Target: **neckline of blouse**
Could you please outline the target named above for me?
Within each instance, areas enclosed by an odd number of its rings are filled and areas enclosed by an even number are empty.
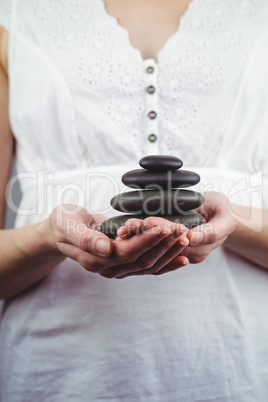
[[[129,49],[132,53],[136,55],[140,62],[146,65],[149,63],[152,63],[156,65],[159,65],[164,54],[172,44],[177,38],[183,35],[183,22],[188,18],[193,7],[197,0],[191,0],[186,10],[180,18],[177,30],[172,34],[171,34],[167,40],[158,52],[156,60],[153,58],[143,58],[141,51],[136,47],[131,44],[130,38],[129,31],[119,23],[117,18],[108,13],[103,0],[96,0],[99,5],[104,16],[107,20],[111,22],[116,30],[127,38],[127,45]]]

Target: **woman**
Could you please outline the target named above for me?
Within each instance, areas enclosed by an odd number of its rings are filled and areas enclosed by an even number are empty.
[[[14,230],[1,231],[0,293],[5,302],[1,325],[1,401],[149,401],[268,401],[267,343],[268,326],[266,310],[268,276],[267,271],[268,217],[260,202],[267,208],[267,89],[267,5],[265,0],[225,1],[208,0],[182,1],[85,1],[27,0],[21,1],[2,2],[1,24],[1,209],[3,222],[5,189],[8,181],[13,145],[12,130],[16,143],[16,161],[23,195]],[[112,195],[120,192],[120,176],[147,154],[173,154],[181,157],[188,168],[200,172],[205,199],[201,212],[206,224],[190,230],[158,218],[130,221],[118,233],[118,240],[112,241],[96,230],[96,225],[114,213],[107,208]],[[132,230],[139,233],[134,236],[126,236]]]

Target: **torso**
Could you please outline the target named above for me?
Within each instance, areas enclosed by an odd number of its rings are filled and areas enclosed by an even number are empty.
[[[116,18],[119,24],[127,30],[129,34],[131,44],[137,49],[139,49],[144,59],[149,58],[157,59],[157,55],[172,34],[178,30],[180,19],[187,9],[191,0],[127,0],[103,0],[108,14]]]
[[[47,218],[47,214],[61,201],[85,205],[89,210],[115,215],[109,204],[111,197],[125,190],[121,182],[122,173],[136,167],[141,156],[157,153],[177,155],[184,160],[185,169],[197,171],[203,179],[197,189],[221,191],[245,205],[261,206],[261,183],[266,176],[268,114],[260,112],[268,109],[268,99],[264,82],[268,82],[268,70],[262,63],[268,56],[268,7],[267,0],[235,1],[195,0],[180,24],[180,32],[161,55],[153,74],[147,74],[146,65],[129,47],[126,35],[104,16],[98,0],[61,1],[57,0],[15,1],[13,31],[10,50],[11,96],[10,100],[12,125],[17,141],[17,169],[23,195],[15,227],[22,227]],[[77,400],[138,402],[211,400],[245,402],[266,402],[268,375],[264,362],[268,360],[268,353],[264,345],[268,336],[267,308],[268,300],[268,274],[251,264],[236,258],[218,247],[204,263],[161,276],[135,277],[120,281],[110,280],[84,270],[68,258],[47,279],[6,303],[0,326],[0,386],[6,401],[41,400]],[[142,34],[139,43],[144,57],[148,57],[149,35]],[[153,83],[156,87],[155,97],[146,92],[147,85]],[[146,113],[154,109],[159,115],[151,121]],[[150,133],[156,133],[157,141],[152,143],[148,140]],[[144,9],[140,4],[139,16],[146,15]],[[152,39],[156,30],[149,29]],[[129,20],[128,29],[134,39]]]

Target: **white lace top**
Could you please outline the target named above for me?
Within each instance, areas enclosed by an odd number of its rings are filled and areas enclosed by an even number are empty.
[[[268,5],[266,0],[193,0],[181,21],[178,30],[159,53],[157,63],[151,59],[143,60],[140,52],[130,44],[128,33],[106,11],[102,0],[0,0],[0,24],[9,30],[10,121],[17,143],[17,168],[23,195],[16,222],[17,227],[44,219],[56,205],[66,201],[80,204],[93,211],[114,215],[109,205],[109,198],[123,190],[120,175],[138,164],[139,159],[146,154],[173,154],[183,159],[185,168],[199,172],[202,178],[198,189],[223,191],[234,202],[268,209],[268,161],[267,157],[268,141],[268,68]],[[2,402],[55,401],[98,401],[106,399],[112,402],[209,402],[267,402],[268,398],[268,322],[266,310],[268,299],[268,273],[219,247],[202,264],[189,266],[161,277],[133,277],[123,281],[109,280],[87,272],[71,260],[66,260],[49,277],[18,296],[6,302],[1,324],[0,345],[0,393]]]

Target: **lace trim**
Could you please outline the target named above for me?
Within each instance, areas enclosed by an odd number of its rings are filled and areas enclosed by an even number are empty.
[[[194,142],[198,148],[198,154],[203,156],[203,161],[213,157],[208,153],[212,152],[215,161],[222,139],[222,128],[212,134],[207,132],[202,134],[207,138],[197,136],[198,123],[202,115],[202,104],[222,90],[223,83],[230,66],[226,64],[230,59],[229,52],[235,52],[239,47],[246,46],[247,39],[245,24],[259,13],[260,2],[256,0],[202,0],[195,0],[190,3],[187,11],[181,19],[179,29],[168,41],[158,55],[158,62],[159,120],[160,152],[172,154],[175,150],[188,159],[188,163],[194,163],[195,152],[188,152]],[[45,33],[51,31],[52,44],[47,45],[58,59],[65,60],[65,53],[68,52],[68,59],[72,57],[72,72],[78,76],[82,85],[91,93],[96,94],[102,101],[102,107],[110,121],[121,131],[127,130],[126,135],[131,135],[136,154],[144,153],[147,147],[146,122],[144,62],[139,51],[130,44],[128,31],[119,25],[116,19],[107,13],[102,0],[92,0],[88,2],[81,0],[67,2],[63,0],[35,0],[33,12],[34,17],[38,23],[42,25]],[[92,158],[91,151],[88,147],[86,139],[81,136],[81,141],[88,153],[88,157]]]

